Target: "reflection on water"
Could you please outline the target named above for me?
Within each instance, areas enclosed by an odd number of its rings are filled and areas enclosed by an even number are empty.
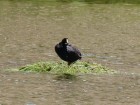
[[[140,39],[139,35],[140,31],[140,7],[135,5],[121,5],[89,4],[82,2],[72,2],[68,3],[58,2],[45,2],[25,1],[27,2],[10,1],[0,1],[0,63],[0,68],[6,68],[19,66],[39,61],[60,60],[57,56],[54,51],[54,45],[60,41],[64,37],[68,37],[70,42],[77,46],[82,51],[83,55],[83,60],[105,64],[113,68],[131,70],[139,71],[140,61]]]
[[[29,102],[25,105],[37,105],[32,102]]]

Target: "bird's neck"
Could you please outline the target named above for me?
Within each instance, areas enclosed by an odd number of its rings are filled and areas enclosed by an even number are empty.
[[[62,43],[62,46],[67,46],[69,44],[67,43]]]

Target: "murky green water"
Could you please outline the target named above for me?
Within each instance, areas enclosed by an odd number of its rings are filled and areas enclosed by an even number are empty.
[[[43,0],[29,0],[25,2],[25,0],[0,0],[0,104],[3,105],[139,105],[140,89],[140,76],[139,78],[140,69],[140,5],[110,4],[95,4],[80,2],[43,2]],[[80,49],[84,56],[82,60],[100,63],[116,70],[122,71],[122,74],[112,75],[78,75],[76,80],[70,81],[71,80],[63,81],[56,80],[55,75],[51,75],[38,73],[8,72],[3,71],[8,68],[14,68],[35,62],[42,61],[49,61],[51,60],[60,61],[59,57],[55,54],[54,49],[55,44],[59,42],[64,37],[69,37],[69,42],[75,45]]]
[[[80,49],[84,56],[83,60],[87,60],[104,64],[112,68],[119,70],[124,70],[134,72],[139,72],[140,62],[140,7],[137,5],[130,5],[108,4],[90,4],[82,2],[71,2],[67,3],[59,2],[51,2],[19,1],[5,1],[1,0],[0,3],[0,69],[15,67],[39,61],[60,60],[57,56],[54,51],[54,45],[60,41],[64,37],[69,37],[69,42],[75,45]]]

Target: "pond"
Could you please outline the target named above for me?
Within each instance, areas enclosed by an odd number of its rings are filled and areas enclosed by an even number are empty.
[[[41,61],[60,60],[57,56],[54,51],[54,47],[56,43],[60,42],[62,38],[66,37],[69,38],[69,42],[76,46],[80,49],[83,54],[83,60],[104,64],[110,67],[115,69],[120,70],[134,71],[139,72],[140,62],[140,26],[140,7],[137,5],[101,4],[95,4],[80,2],[56,2],[30,1],[12,1],[7,0],[5,1],[1,0],[0,3],[0,69],[3,69],[13,67],[19,67],[19,66],[35,62]]]
[[[90,2],[54,2],[50,2],[51,0],[47,2],[43,0],[0,0],[0,105],[46,105],[46,103],[50,105],[94,105],[118,105],[139,105],[140,89],[140,78],[139,74],[140,62],[140,6],[133,4],[94,4]],[[76,80],[72,81],[56,80],[53,75],[39,73],[17,72],[5,72],[6,69],[10,68],[14,68],[41,61],[61,61],[54,51],[54,46],[65,37],[69,38],[69,42],[79,48],[83,55],[82,61],[87,61],[100,63],[116,70],[124,72],[122,74],[110,75],[95,75],[91,74],[87,75],[78,75]],[[60,0],[63,1],[69,1],[67,0]],[[91,1],[89,0],[82,0],[85,1]]]

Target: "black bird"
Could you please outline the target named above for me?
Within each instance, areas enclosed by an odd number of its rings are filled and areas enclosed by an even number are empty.
[[[60,58],[65,61],[68,62],[68,66],[69,65],[75,62],[76,61],[81,59],[82,57],[81,52],[75,47],[68,43],[68,38],[66,38],[62,39],[62,41],[60,43],[56,44],[55,49],[55,51]]]

